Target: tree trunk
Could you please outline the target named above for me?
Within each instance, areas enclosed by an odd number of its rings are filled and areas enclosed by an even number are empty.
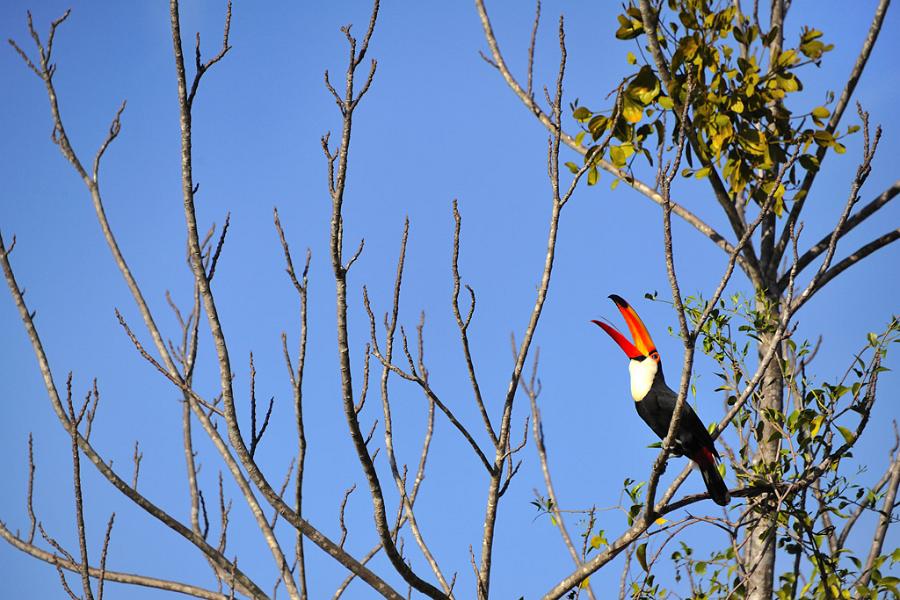
[[[757,524],[748,529],[744,560],[745,567],[749,573],[746,598],[750,600],[771,600],[774,586],[776,549],[775,538],[775,524],[769,516],[774,512],[767,506],[771,501],[770,497],[762,496],[758,500],[756,516],[760,519]],[[762,416],[766,408],[783,412],[783,375],[781,367],[783,363],[783,354],[780,347],[767,367],[759,389],[760,399],[758,409],[762,423],[761,434],[757,440],[757,453],[753,460],[755,465],[772,465],[777,459],[780,448],[780,438],[770,439],[774,429]],[[759,298],[757,302],[757,310],[770,310],[766,331],[760,332],[760,342],[758,346],[758,354],[760,361],[771,347],[772,333],[777,326],[780,316],[778,300],[771,298]],[[769,471],[765,468],[763,474]]]

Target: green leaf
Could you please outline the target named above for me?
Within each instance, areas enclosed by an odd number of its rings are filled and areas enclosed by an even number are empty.
[[[595,140],[596,140],[607,127],[608,123],[607,117],[600,115],[596,115],[588,122],[588,128]]]
[[[631,52],[629,51],[626,56],[627,62],[632,65],[636,64],[636,59],[635,55]]]
[[[611,161],[616,167],[621,168],[625,166],[627,158],[631,156],[634,152],[634,146],[629,143],[625,143],[618,146],[611,146],[609,152]]]
[[[576,120],[580,121],[584,121],[590,118],[592,115],[591,111],[585,107],[582,106],[577,108],[573,111],[573,116]]]
[[[620,146],[611,146],[609,151],[610,159],[614,166],[621,168],[625,166],[626,162],[626,158],[624,152]]]
[[[700,179],[704,178],[708,176],[710,171],[710,167],[708,166],[700,169],[695,172],[694,175],[696,179]]]
[[[589,186],[595,185],[599,178],[599,174],[596,166],[592,166],[588,171],[587,182]]]
[[[814,108],[811,112],[812,116],[821,119],[827,118],[830,114],[830,112],[826,107],[821,106]]]
[[[814,155],[804,154],[799,157],[799,161],[802,167],[808,171],[817,172],[820,164],[818,160]]]
[[[667,96],[659,96],[657,99],[657,103],[664,109],[670,110],[674,109],[674,103],[671,97]]]
[[[617,178],[613,180],[610,187],[611,190],[615,190],[618,186],[621,180],[622,179]]]
[[[578,165],[573,162],[565,162],[565,166],[569,169],[572,174],[577,173],[579,169]]]
[[[649,569],[646,560],[646,548],[647,544],[646,542],[640,545],[639,545],[636,551],[636,555],[639,563],[645,572],[649,573]]]

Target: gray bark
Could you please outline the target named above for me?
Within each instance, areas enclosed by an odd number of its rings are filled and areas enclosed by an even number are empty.
[[[757,505],[758,522],[747,530],[744,563],[749,572],[746,599],[751,600],[768,600],[772,598],[775,574],[776,547],[775,542],[775,522],[768,516],[773,513],[768,505],[772,500],[767,496],[761,496]],[[766,408],[783,411],[783,376],[781,368],[783,361],[782,349],[778,348],[774,357],[768,365],[759,388],[760,395],[758,412],[761,416]],[[762,419],[761,434],[757,440],[757,451],[753,464],[771,464],[777,459],[780,448],[780,438],[770,439],[774,429],[768,422]],[[768,322],[774,327],[778,322],[780,315],[777,299],[768,298],[767,301],[757,300],[757,310],[763,310],[766,303],[771,303],[771,314]],[[771,333],[761,333],[757,356],[762,359],[771,347]]]

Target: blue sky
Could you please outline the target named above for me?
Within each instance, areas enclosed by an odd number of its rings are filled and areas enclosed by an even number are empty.
[[[486,47],[475,9],[468,3],[386,2],[368,54],[380,61],[375,83],[356,114],[345,210],[347,248],[364,236],[367,248],[349,276],[350,332],[357,378],[368,328],[360,291],[367,284],[377,314],[388,308],[403,218],[412,221],[400,321],[412,330],[421,310],[426,311],[426,356],[433,386],[484,444],[449,306],[453,198],[464,216],[460,271],[479,296],[471,339],[489,411],[497,415],[511,368],[509,334],[521,335],[531,309],[545,249],[550,193],[546,172],[546,133],[477,53]],[[247,354],[256,356],[258,396],[276,398],[272,425],[258,455],[271,480],[280,482],[293,450],[291,393],[280,351],[280,332],[297,339],[297,299],[284,271],[271,211],[277,205],[296,257],[311,247],[307,428],[306,511],[313,523],[334,539],[340,536],[336,514],[344,488],[363,481],[340,408],[334,325],[334,290],[327,244],[330,204],[319,137],[340,125],[339,114],[322,81],[325,68],[340,81],[348,54],[340,26],[351,21],[360,36],[369,17],[367,3],[278,3],[235,5],[230,54],[205,77],[194,108],[194,161],[200,223],[221,222],[230,210],[232,226],[213,287],[236,372],[236,394],[247,399]],[[187,518],[178,393],[136,354],[116,322],[115,307],[139,330],[139,316],[108,252],[83,185],[50,140],[50,116],[42,84],[10,49],[0,53],[0,174],[0,227],[6,240],[18,236],[13,260],[60,387],[71,369],[79,396],[97,376],[103,400],[92,440],[126,474],[136,438],[142,442],[141,489],[176,515]],[[645,479],[656,452],[644,448],[655,439],[633,412],[621,353],[588,320],[617,314],[606,295],[617,292],[633,302],[656,339],[674,382],[680,344],[663,332],[676,321],[666,305],[640,300],[648,290],[667,295],[659,208],[623,185],[612,191],[607,175],[594,188],[581,187],[564,211],[554,279],[536,340],[541,349],[542,411],[555,481],[565,509],[616,505],[623,478]],[[92,158],[120,101],[128,99],[121,135],[105,156],[101,177],[107,212],[125,254],[164,333],[178,335],[163,293],[188,306],[192,279],[186,263],[175,80],[166,3],[77,3],[55,40],[56,84],[69,137],[86,162]],[[34,432],[37,468],[34,506],[43,524],[73,552],[75,548],[67,438],[53,415],[23,328],[8,294],[0,292],[0,397],[7,409],[0,426],[5,486],[0,496],[0,519],[25,530],[26,438]],[[459,572],[461,590],[473,589],[467,547],[479,545],[487,478],[465,442],[440,416],[419,507],[422,527],[446,573]],[[801,336],[823,336],[824,347],[812,370],[830,380],[847,366],[869,331],[881,331],[898,305],[897,245],[878,252],[831,283],[799,313]],[[552,83],[557,63],[556,17],[566,14],[569,55],[565,101],[597,102],[630,70],[624,55],[635,46],[614,39],[616,4],[547,1],[537,51],[536,83]],[[497,598],[537,596],[572,569],[556,530],[528,504],[542,481],[530,440],[521,472],[502,501],[493,583]],[[211,585],[208,567],[186,543],[134,509],[85,465],[89,541],[96,557],[109,511],[118,513],[108,567]],[[865,35],[875,2],[794,3],[788,30],[815,24],[836,46],[821,68],[802,73],[808,110],[842,85]],[[893,9],[856,95],[885,133],[862,199],[867,200],[895,181],[900,122],[896,115],[900,18]],[[859,134],[842,157],[829,156],[804,216],[806,245],[833,228],[861,152]],[[711,292],[725,259],[708,241],[676,221],[677,257],[684,293]],[[52,568],[2,546],[0,588],[4,597],[61,597]],[[855,459],[876,480],[885,461],[900,384],[892,371],[881,378],[882,401]],[[391,386],[399,461],[416,463],[426,405],[418,390],[395,380]],[[268,588],[275,578],[262,543],[234,489],[235,506],[228,553]],[[514,71],[522,75],[533,13],[529,4],[489,6],[497,36]],[[0,4],[0,32],[30,49],[24,13],[30,5],[41,33],[69,4],[12,0]],[[199,29],[207,56],[220,45],[223,3],[203,1],[181,7],[186,49]],[[360,555],[372,545],[371,506],[361,487],[348,503],[349,550]],[[900,209],[891,205],[841,241],[839,257],[897,225]],[[706,187],[678,180],[674,196],[715,226],[725,226]],[[710,361],[698,361],[698,413],[708,422],[722,414]],[[312,598],[332,593],[344,572],[312,548]],[[201,340],[198,392],[214,396],[218,373],[208,336]],[[199,443],[202,485],[212,499],[219,463],[210,445]],[[593,577],[598,592],[618,585],[620,560]],[[601,527],[614,534],[626,525],[620,512],[601,512]],[[112,598],[158,598],[159,592],[110,587]],[[523,398],[518,398],[516,436],[527,413]],[[701,478],[693,473],[683,490],[699,491]],[[363,426],[379,417],[373,396]],[[737,276],[730,290],[748,292],[748,282]],[[346,598],[372,597],[359,585]],[[407,535],[414,566],[425,570]],[[380,558],[374,568],[387,575],[389,566]]]

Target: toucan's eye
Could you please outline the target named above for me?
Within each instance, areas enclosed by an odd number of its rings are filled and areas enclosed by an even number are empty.
[[[658,353],[654,351],[654,352],[651,353],[650,356],[654,361],[659,362],[660,358]]]

